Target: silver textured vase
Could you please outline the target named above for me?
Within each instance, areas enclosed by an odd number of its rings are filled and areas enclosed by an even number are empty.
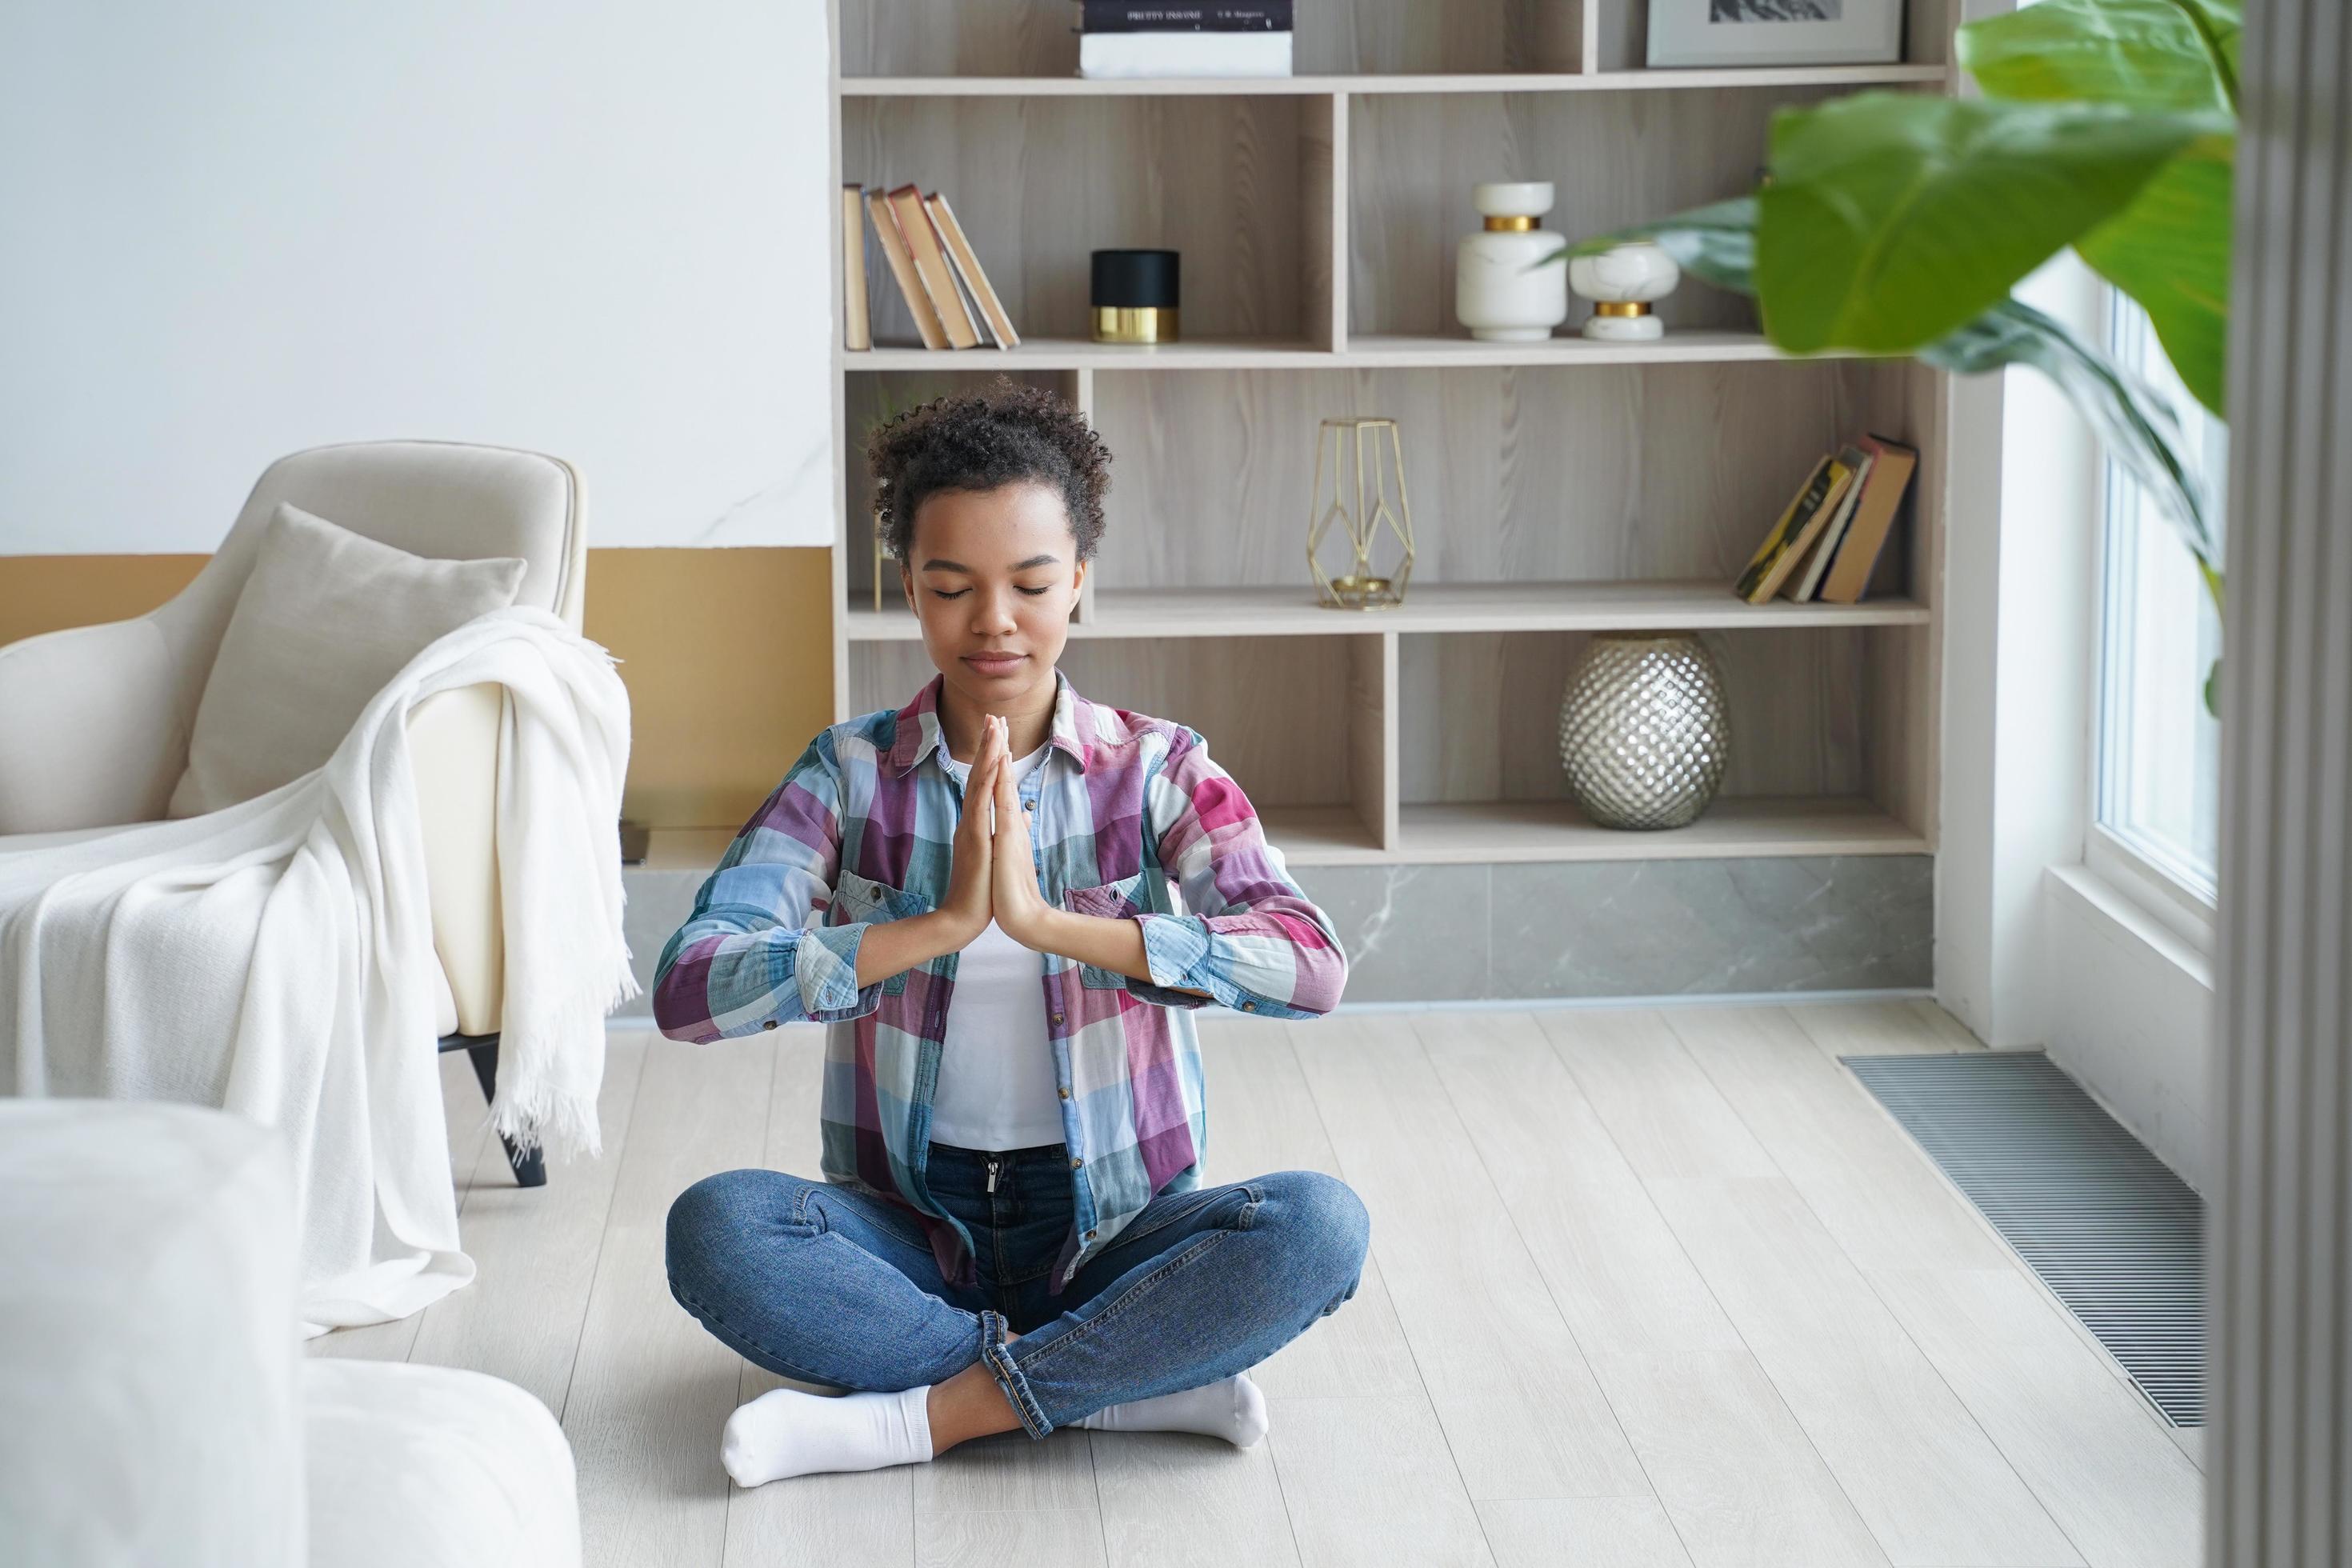
[[[1655,829],[1683,826],[1696,818],[1713,798],[1724,776],[1729,742],[1729,724],[1717,668],[1698,637],[1680,632],[1596,634],[1569,676],[1560,714],[1560,752],[1571,796],[1595,824],[1611,828]]]

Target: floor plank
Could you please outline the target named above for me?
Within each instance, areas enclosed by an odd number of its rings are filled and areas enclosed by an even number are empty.
[[[607,1155],[599,1161],[549,1161],[547,1184],[532,1190],[515,1187],[501,1142],[491,1136],[482,1142],[464,1216],[465,1245],[480,1268],[475,1283],[427,1310],[411,1360],[480,1371],[507,1379],[534,1394],[554,1413],[563,1408],[625,1146],[646,1050],[645,1036],[615,1036],[610,1040],[599,1104],[600,1133]]]
[[[1690,1560],[1662,1504],[1654,1497],[1559,1500],[1507,1500],[1478,1503],[1478,1512],[1499,1568],[1554,1568],[1562,1563],[1578,1568],[1690,1568]]]
[[[682,1189],[711,1172],[755,1163],[762,1152],[771,1085],[772,1043],[756,1038],[695,1046],[665,1040],[649,1043],[590,1298],[572,1384],[562,1415],[577,1463],[586,1560],[620,1568],[674,1564],[707,1568],[721,1561],[730,1485],[718,1458],[720,1431],[736,1401],[742,1362],[677,1306],[668,1292],[664,1261],[666,1216]]]
[[[2092,1568],[2193,1568],[2203,1560],[2200,1516],[2203,1475],[2169,1436],[2169,1429],[2020,1269],[1877,1269],[1866,1271],[1870,1283],[2020,1472]]]
[[[1960,1021],[1928,998],[1809,1003],[1790,1003],[1786,1010],[1815,1045],[1832,1058],[1851,1055],[1933,1054],[1984,1050],[1984,1045]]]
[[[1415,1029],[1456,1112],[1475,1133],[1485,1164],[1572,1331],[1587,1354],[1741,1350],[1744,1344],[1601,1121],[1528,1014],[1496,1014],[1475,1019],[1433,1012],[1415,1018]],[[1669,1038],[1660,1049],[1679,1050]]]
[[[1475,1509],[1456,1485],[1432,1484],[1434,1478],[1453,1475],[1447,1442],[1425,1399],[1414,1396],[1301,1397],[1271,1398],[1271,1435],[1302,1563],[1308,1568],[1467,1568],[1494,1563]]]
[[[923,1568],[1099,1568],[1105,1559],[1099,1521],[1092,1510],[950,1515],[933,1522],[919,1540],[917,1562]]]
[[[1535,1014],[1538,1024],[1636,1173],[1643,1177],[1777,1175],[1779,1169],[1742,1121],[1702,1077],[1688,1070],[1675,1034],[1661,1013],[1646,1009],[1612,1010],[1555,1009]]]
[[[1108,1558],[1113,1568],[1297,1568],[1299,1558],[1272,1447],[1264,1442],[1244,1451],[1213,1438],[1187,1434],[1090,1432]]]
[[[1342,1168],[1371,1212],[1374,1250],[1418,1368],[1472,1499],[1637,1495],[1650,1489],[1617,1422],[1460,1119],[1454,1112],[1407,1016],[1349,1016],[1291,1028],[1293,1045]]]
[[[1766,1375],[1747,1351],[1596,1356],[1593,1364],[1696,1568],[1883,1568],[1889,1562]]]
[[[1665,1013],[1670,1028],[1713,1087],[1769,1154],[1779,1169],[1755,1173],[1688,1173],[1786,1174],[1854,1263],[1863,1267],[2000,1268],[2016,1267],[2013,1254],[1850,1072],[1823,1055],[1791,1017],[1778,1007],[1691,1007]]]
[[[1752,1352],[1892,1563],[1910,1568],[2075,1568],[2083,1559],[1784,1178],[1659,1180],[1651,1193]]]

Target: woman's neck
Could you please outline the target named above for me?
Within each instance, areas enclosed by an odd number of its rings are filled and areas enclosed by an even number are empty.
[[[937,715],[950,755],[960,763],[969,763],[976,758],[982,720],[989,714],[1000,714],[1008,721],[1009,756],[1024,758],[1050,738],[1058,683],[1049,677],[1039,693],[1033,690],[994,706],[982,706],[943,681],[937,704]]]

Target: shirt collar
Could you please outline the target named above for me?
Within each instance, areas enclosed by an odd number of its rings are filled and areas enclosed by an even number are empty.
[[[935,675],[898,714],[894,742],[887,760],[894,775],[904,775],[935,747],[944,752],[944,737],[936,705],[944,679]],[[1066,674],[1055,668],[1056,690],[1048,745],[1069,754],[1083,772],[1090,760],[1086,738],[1093,730],[1091,704],[1076,692]]]

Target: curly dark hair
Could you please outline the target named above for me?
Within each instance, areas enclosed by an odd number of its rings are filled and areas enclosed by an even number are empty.
[[[915,517],[924,500],[945,490],[988,491],[1016,482],[1035,481],[1056,490],[1065,501],[1080,562],[1092,558],[1104,527],[1102,501],[1109,485],[1110,453],[1079,411],[1048,388],[1014,383],[1001,374],[981,391],[937,398],[907,411],[874,431],[867,443],[868,468],[874,481],[874,502],[884,547],[902,563],[910,553]]]

